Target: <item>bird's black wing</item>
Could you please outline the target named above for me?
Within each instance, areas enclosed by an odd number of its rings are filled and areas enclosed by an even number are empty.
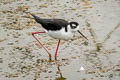
[[[54,30],[52,31],[56,30],[54,31],[59,30],[63,27],[65,27],[65,31],[67,31],[67,27],[68,23],[66,20],[62,19],[45,19],[39,18],[39,17],[34,15],[30,13],[34,18],[36,22],[41,24],[43,28],[47,29],[48,30]]]
[[[44,28],[48,30],[53,30],[54,31],[59,30],[64,27],[67,28],[68,22],[62,19],[43,19],[43,22],[45,23],[41,23]]]
[[[33,14],[29,12],[28,13],[32,15],[34,19],[37,23],[42,23],[43,21],[43,19],[42,19],[37,16],[36,16]]]

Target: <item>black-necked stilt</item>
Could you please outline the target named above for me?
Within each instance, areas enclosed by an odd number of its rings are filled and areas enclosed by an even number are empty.
[[[49,56],[49,60],[51,60],[51,56],[52,57],[48,50],[44,47],[42,43],[36,38],[34,34],[45,33],[46,33],[50,36],[56,39],[59,39],[56,50],[56,51],[54,56],[56,61],[57,57],[57,54],[60,43],[60,40],[68,40],[73,38],[73,32],[76,31],[80,33],[84,38],[88,40],[79,30],[79,24],[76,22],[69,22],[63,19],[45,19],[39,18],[39,17],[34,15],[30,13],[33,17],[36,22],[41,24],[44,29],[44,32],[32,32],[32,35],[40,44],[47,52]]]

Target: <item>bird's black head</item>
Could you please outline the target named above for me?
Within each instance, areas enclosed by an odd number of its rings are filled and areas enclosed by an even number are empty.
[[[81,34],[84,38],[88,40],[79,30],[79,24],[76,22],[71,22],[69,23],[71,30],[72,31],[74,31],[72,32],[76,31]]]
[[[76,31],[79,30],[79,24],[76,22],[70,22],[69,24],[72,31]]]

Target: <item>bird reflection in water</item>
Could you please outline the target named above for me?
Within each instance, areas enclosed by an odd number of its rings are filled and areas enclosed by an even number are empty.
[[[64,78],[61,71],[59,62],[56,60],[55,59],[55,63],[57,67],[58,73],[58,74],[61,76],[55,79],[56,80],[66,80],[65,76]]]

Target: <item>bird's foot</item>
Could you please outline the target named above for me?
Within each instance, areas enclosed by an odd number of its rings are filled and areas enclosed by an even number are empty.
[[[55,56],[55,61],[57,61],[57,56]]]
[[[50,56],[49,58],[49,62],[52,62],[52,60]]]
[[[52,62],[52,57],[50,53],[49,56],[49,62]]]

